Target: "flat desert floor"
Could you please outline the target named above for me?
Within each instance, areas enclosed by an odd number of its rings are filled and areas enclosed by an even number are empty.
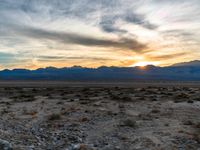
[[[182,83],[164,84],[157,83],[141,84],[120,84],[119,86],[110,84],[105,85],[101,84],[89,84],[85,85],[61,83],[48,84],[48,83],[43,84],[23,83],[22,84],[0,82],[0,150],[93,150],[200,150],[200,86],[192,83],[180,84]]]

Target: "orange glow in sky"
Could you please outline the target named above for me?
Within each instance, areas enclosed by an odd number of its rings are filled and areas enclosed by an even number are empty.
[[[134,67],[138,66],[143,67],[149,65],[158,65],[158,63],[154,62],[147,62],[143,61],[145,62],[138,62],[132,65],[130,65]]]

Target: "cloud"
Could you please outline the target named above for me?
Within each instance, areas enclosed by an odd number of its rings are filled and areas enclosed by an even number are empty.
[[[125,29],[124,31],[117,27],[114,27],[116,22],[120,19],[129,23],[136,24],[148,29],[155,29],[156,25],[151,23],[147,19],[145,14],[135,12],[137,9],[135,5],[140,2],[132,2],[131,7],[127,7],[126,3],[130,3],[129,0],[97,0],[51,0],[53,1],[45,0],[20,0],[16,1],[12,0],[2,0],[0,3],[0,13],[1,11],[0,17],[8,18],[3,21],[8,22],[18,22],[27,23],[31,21],[43,21],[47,20],[52,21],[59,19],[64,19],[68,18],[77,19],[88,23],[88,22],[95,26],[98,25],[104,31],[109,33],[113,32],[114,33],[125,33]],[[20,14],[23,19],[19,19],[16,17],[20,17]],[[9,20],[9,18],[13,20]]]
[[[102,57],[103,58],[99,57],[91,57],[81,56],[77,57],[67,56],[40,56],[36,58],[38,59],[36,60],[40,61],[44,61],[44,62],[48,61],[52,62],[50,61],[59,61],[74,60],[87,60],[92,61],[90,60],[95,61],[107,61],[114,60],[114,59]]]
[[[47,55],[52,52],[56,57],[42,58],[37,58],[45,61],[68,60],[73,59],[79,61],[79,54],[84,48],[84,55],[83,59],[88,59],[92,64],[99,59],[106,59],[107,54],[113,55],[119,58],[118,60],[123,61],[127,58],[140,53],[140,55],[147,55],[147,53],[155,54],[157,52],[164,55],[152,57],[153,59],[171,63],[170,58],[177,58],[185,56],[190,57],[190,59],[199,59],[200,33],[200,4],[199,0],[148,0],[61,0],[0,0],[0,50],[8,54],[0,54],[0,63],[21,62],[26,58],[30,61],[40,52],[40,55]],[[59,57],[64,53],[69,53],[71,57]],[[181,54],[175,54],[179,52]],[[62,51],[67,49],[67,51]]]
[[[151,22],[147,20],[145,15],[141,14],[138,14],[131,11],[127,11],[129,12],[125,13],[124,20],[128,21],[127,22],[142,26],[142,27],[152,30],[154,30],[158,28],[158,25],[151,23],[149,23]]]
[[[112,17],[102,16],[101,21],[99,23],[100,28],[104,31],[110,33],[120,33],[124,34],[122,33],[127,33],[127,31],[125,30],[120,29],[114,26],[116,22],[118,17]]]
[[[161,33],[163,36],[164,37],[168,38],[172,38],[176,37],[177,38],[183,42],[191,41],[195,41],[193,40],[197,37],[195,35],[196,33],[192,31],[186,30],[188,31],[184,30],[177,29],[175,30],[169,30],[161,32]]]
[[[139,14],[135,12],[132,10],[125,10],[124,12],[118,13],[117,14],[113,13],[106,15],[102,15],[99,24],[100,28],[104,31],[110,33],[121,33],[121,34],[129,32],[127,30],[123,30],[116,26],[117,22],[121,20],[131,24],[138,25],[144,28],[151,30],[155,30],[159,27],[155,24],[149,22],[144,14]]]
[[[0,52],[0,64],[2,64],[13,63],[15,60],[15,55],[8,53],[4,53]]]
[[[23,65],[28,63],[29,62],[31,61],[27,59],[19,56],[16,55],[18,54],[13,54],[4,52],[0,52],[0,69],[4,68],[9,69],[7,68],[12,68],[14,66],[20,65],[24,66]]]
[[[168,54],[165,54],[156,56],[152,56],[148,55],[148,59],[150,60],[157,61],[167,60],[174,59],[180,57],[182,57],[189,54],[185,52],[181,52],[183,53]]]
[[[14,30],[11,32],[14,33],[19,36],[24,36],[28,38],[33,38],[39,40],[50,40],[55,41],[66,44],[72,44],[86,46],[93,47],[97,47],[121,49],[127,49],[140,52],[148,46],[142,43],[141,43],[134,39],[122,38],[121,38],[118,40],[107,39],[97,38],[90,36],[81,35],[73,33],[61,32],[56,32],[56,31],[40,29],[26,26],[20,27],[22,26],[18,26],[14,25],[16,26],[11,26],[10,30]]]

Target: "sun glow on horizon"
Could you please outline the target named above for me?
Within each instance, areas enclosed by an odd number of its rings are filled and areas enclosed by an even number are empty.
[[[135,57],[134,55],[134,60],[137,61],[133,64],[129,66],[132,67],[139,67],[144,68],[145,66],[152,65],[156,65],[154,66],[159,65],[159,63],[154,61],[148,61],[148,58],[144,56],[140,55],[136,55]]]
[[[144,67],[150,65],[159,65],[157,64],[159,63],[155,62],[141,61],[142,62],[138,62],[130,66],[133,67]]]

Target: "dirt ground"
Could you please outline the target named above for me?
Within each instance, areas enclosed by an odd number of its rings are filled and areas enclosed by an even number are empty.
[[[184,86],[174,85],[169,87],[165,86],[156,86],[137,87],[113,86],[89,87],[91,86],[71,87],[10,87],[0,87],[0,149],[27,150],[200,150],[200,87]]]

